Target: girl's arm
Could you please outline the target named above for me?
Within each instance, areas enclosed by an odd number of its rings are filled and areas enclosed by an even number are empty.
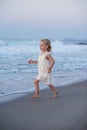
[[[38,60],[33,60],[31,59],[27,61],[29,62],[27,63],[32,64],[38,64]]]
[[[48,73],[50,73],[53,66],[55,62],[52,56],[50,55],[49,55],[45,58],[50,61],[50,65],[48,69]]]

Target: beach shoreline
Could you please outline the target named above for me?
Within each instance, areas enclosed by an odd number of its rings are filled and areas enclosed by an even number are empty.
[[[8,82],[9,81],[3,82],[5,84],[1,84],[2,93],[3,92],[5,92],[6,90],[5,91],[6,85],[9,90],[9,88],[13,91],[11,92],[9,94],[7,89],[7,92],[8,93],[4,94],[0,95],[0,104],[3,103],[8,102],[14,100],[23,96],[27,96],[25,95],[30,94],[33,92],[34,92],[34,88],[33,81],[34,80],[33,78],[31,82],[31,79],[29,83],[28,79],[29,81],[29,77],[28,74],[26,74],[22,76],[27,78],[25,79],[27,80],[24,80],[20,79],[19,83],[16,78],[15,80],[15,76],[11,77],[14,78],[12,81]],[[62,72],[60,71],[54,72],[54,80],[53,82],[55,86],[59,88],[60,87],[65,87],[75,83],[77,83],[81,81],[82,82],[86,80],[87,78],[87,72],[85,71],[78,70],[80,71],[75,70],[77,71],[62,71]],[[42,83],[41,85],[40,83],[40,91],[44,90],[45,89],[49,89],[48,86],[47,86]],[[33,76],[34,77],[36,76],[36,72]],[[4,78],[6,77],[4,76],[3,76]],[[6,78],[7,80],[7,75]],[[69,76],[66,76],[67,75]],[[16,90],[17,89],[19,90]]]
[[[5,103],[0,104],[0,129],[7,130],[13,130],[11,129],[20,130],[44,130],[86,130],[87,128],[87,85],[87,80],[76,83],[74,83],[65,87],[58,87],[59,93],[59,94],[56,98],[52,98],[52,94],[50,90],[49,89],[45,89],[40,91],[40,98],[38,99],[32,99],[31,97],[32,93],[21,97],[16,99],[16,100]]]
[[[31,91],[21,92],[12,93],[1,96],[0,97],[0,104],[7,103],[11,101],[13,101],[25,96],[30,95],[36,91],[34,90]],[[73,84],[76,84],[77,83],[86,81],[86,78],[81,79],[77,78],[76,77],[76,81],[75,79],[73,80],[69,79],[71,80],[65,83],[62,83],[62,81],[60,81],[61,82],[60,85],[56,86],[57,90],[58,89],[62,87],[68,87]],[[40,92],[42,92],[50,89],[49,88],[48,86],[44,88],[43,86],[42,90],[40,86]],[[59,82],[59,81],[57,81],[55,82]],[[43,84],[42,83],[42,85],[43,85]]]

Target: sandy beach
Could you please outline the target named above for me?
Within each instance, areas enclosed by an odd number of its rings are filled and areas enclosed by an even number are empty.
[[[52,94],[50,90],[49,89],[41,90],[40,93],[40,98],[38,99],[32,99],[31,96],[33,94],[29,94],[25,96],[19,98],[12,101],[2,103],[1,105],[0,103],[0,130],[87,130],[87,80],[82,82],[74,83],[74,84],[63,87],[58,87],[59,93],[59,94],[56,98],[52,98]]]

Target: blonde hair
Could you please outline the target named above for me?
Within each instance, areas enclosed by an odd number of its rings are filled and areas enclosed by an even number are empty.
[[[51,51],[52,50],[51,43],[49,39],[41,39],[40,41],[44,42],[47,46],[48,45],[47,51]]]

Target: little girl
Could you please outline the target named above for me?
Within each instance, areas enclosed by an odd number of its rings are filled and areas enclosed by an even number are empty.
[[[32,96],[32,98],[39,98],[39,82],[41,81],[43,82],[50,87],[50,88],[53,92],[53,97],[56,97],[58,93],[58,90],[53,86],[52,81],[52,71],[51,71],[53,66],[55,62],[52,56],[51,55],[50,50],[51,52],[51,45],[50,40],[46,39],[42,39],[40,42],[40,48],[41,52],[39,56],[38,60],[29,60],[28,63],[31,64],[38,64],[38,71],[39,71],[38,75],[37,75],[35,80],[34,81],[35,91],[35,95]]]

